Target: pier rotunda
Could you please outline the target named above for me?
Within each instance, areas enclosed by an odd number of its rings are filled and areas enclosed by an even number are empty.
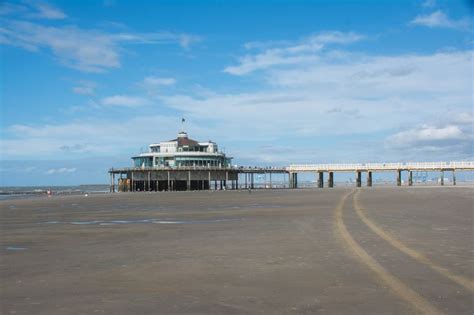
[[[132,157],[134,167],[122,169],[111,170],[111,175],[119,175],[117,191],[165,191],[188,190],[206,190],[211,189],[211,184],[215,184],[213,189],[237,188],[237,173],[231,165],[232,158],[226,156],[224,152],[219,151],[217,143],[210,141],[201,142],[191,139],[185,131],[180,131],[175,139],[158,143],[150,144],[148,151]],[[112,179],[114,184],[116,179]]]

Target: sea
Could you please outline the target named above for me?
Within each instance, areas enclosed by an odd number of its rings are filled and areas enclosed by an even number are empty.
[[[109,193],[110,185],[101,185],[95,184],[93,185],[62,186],[17,186],[7,187],[9,186],[0,187],[0,200],[11,199],[19,199],[36,197],[41,196],[47,196],[49,191],[54,195],[70,195],[93,194]]]

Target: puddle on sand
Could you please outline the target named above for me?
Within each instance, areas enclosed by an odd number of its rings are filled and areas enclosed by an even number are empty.
[[[164,220],[152,219],[125,220],[115,220],[107,221],[103,220],[83,221],[62,222],[58,221],[47,221],[42,224],[62,224],[85,225],[92,225],[109,226],[131,224],[141,224],[145,223],[162,224],[191,224],[208,223],[212,223],[232,221],[240,221],[244,220],[239,218],[237,219],[224,219],[202,220],[178,220],[168,219]]]
[[[104,222],[105,221],[99,221],[95,220],[97,221],[77,221],[69,222],[70,224],[79,225],[83,225],[96,224]]]
[[[160,224],[190,224],[209,223],[223,222],[236,221],[243,221],[243,219],[239,219],[224,219],[204,220],[191,220],[185,221],[187,220],[173,221],[167,221],[169,220],[164,221],[162,220],[158,221],[154,221],[151,223]]]
[[[8,246],[7,248],[6,246],[6,250],[13,251],[20,251],[27,250],[27,248],[23,247],[12,246]]]

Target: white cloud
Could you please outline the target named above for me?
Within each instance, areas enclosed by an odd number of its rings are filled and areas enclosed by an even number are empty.
[[[470,157],[474,154],[473,147],[474,134],[473,127],[474,116],[471,113],[465,112],[457,115],[457,117],[445,118],[443,122],[436,124],[426,124],[419,127],[403,130],[391,136],[386,139],[386,145],[391,148],[398,149],[409,149],[415,152],[440,152],[449,153],[453,155]]]
[[[66,14],[59,9],[52,6],[46,3],[39,1],[33,1],[30,5],[34,6],[37,11],[37,12],[32,14],[32,16],[40,18],[51,19],[63,19],[67,17]]]
[[[28,11],[28,7],[18,4],[7,2],[4,2],[0,3],[0,15],[4,16],[14,14],[27,12]]]
[[[320,33],[306,38],[298,42],[290,43],[278,42],[279,47],[267,48],[264,51],[254,55],[247,55],[240,58],[238,66],[228,66],[223,71],[235,75],[244,75],[252,72],[256,70],[266,69],[278,65],[291,65],[304,63],[318,60],[318,53],[328,45],[341,44],[348,44],[359,41],[365,37],[354,32],[345,33],[334,31]],[[246,44],[246,48],[249,49],[260,47],[266,47],[266,43],[258,43],[254,42]]]
[[[169,32],[143,33],[108,33],[103,31],[91,29],[85,29],[70,25],[54,26],[47,26],[26,21],[14,21],[8,20],[0,30],[0,43],[19,47],[31,51],[38,51],[42,49],[49,49],[63,65],[86,72],[101,72],[107,69],[120,67],[120,54],[123,44],[178,44],[186,49],[193,43],[200,40],[198,36],[186,34]]]
[[[73,87],[72,90],[74,93],[84,95],[93,95],[95,92],[96,85],[94,82],[86,81],[81,81],[80,80],[79,85]]]
[[[68,168],[64,167],[62,168],[56,168],[50,169],[45,172],[45,174],[50,175],[55,174],[68,173],[72,173],[76,172],[77,169],[75,168]]]
[[[437,127],[425,125],[420,128],[416,129],[412,129],[405,131],[400,132],[396,134],[391,138],[393,142],[397,144],[402,145],[420,142],[432,141],[455,140],[463,139],[465,137],[459,126],[449,125],[442,127]]]
[[[147,76],[149,77],[145,77],[142,83],[143,85],[153,87],[165,86],[174,85],[176,82],[177,81],[173,78],[167,78],[151,76]]]
[[[147,99],[140,97],[135,96],[119,95],[113,95],[115,96],[111,96],[103,98],[100,101],[101,104],[107,106],[114,106],[135,107],[145,105],[149,103]]]
[[[424,26],[432,28],[445,28],[458,29],[462,29],[466,30],[469,26],[469,21],[466,19],[454,20],[448,17],[445,13],[440,10],[435,11],[430,14],[424,14],[416,16],[409,24],[415,25]]]
[[[31,159],[31,152],[33,152],[36,159],[52,158],[57,159],[69,159],[73,157],[109,156],[121,154],[126,158],[138,152],[140,147],[145,147],[151,143],[175,136],[175,132],[179,131],[179,119],[172,117],[147,115],[149,116],[137,116],[120,120],[104,119],[85,119],[59,124],[29,125],[21,124],[10,126],[2,132],[4,136],[0,141],[1,159]],[[200,126],[194,126],[191,121],[187,126],[199,132]]]
[[[346,54],[338,60],[323,56],[316,61],[305,61],[290,69],[269,69],[263,73],[269,86],[259,92],[230,94],[210,93],[203,95],[176,95],[159,97],[165,104],[181,111],[188,117],[199,120],[209,119],[240,137],[244,135],[262,138],[292,136],[315,136],[327,134],[348,134],[386,130],[399,127],[400,122],[417,123],[422,119],[434,115],[441,115],[450,107],[454,106],[461,110],[471,107],[472,72],[471,68],[472,52],[465,51],[423,55],[373,56],[358,54]],[[241,122],[245,122],[245,131],[239,131]],[[342,124],[343,128],[337,127]]]
[[[45,2],[39,1],[23,1],[22,4],[14,3],[4,2],[0,4],[0,14],[5,16],[19,14],[29,18],[47,19],[58,20],[64,19],[68,16],[64,12],[57,8]]]
[[[154,94],[162,88],[164,87],[168,87],[173,85],[176,84],[176,79],[168,77],[167,77],[146,76],[143,80],[144,81],[139,82],[138,85],[145,89],[148,93],[152,95]]]
[[[422,4],[423,7],[431,8],[436,6],[436,0],[425,0]]]

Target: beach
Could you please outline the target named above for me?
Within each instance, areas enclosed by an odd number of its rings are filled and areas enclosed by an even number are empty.
[[[41,197],[0,201],[1,243],[1,314],[253,314],[257,313],[398,314],[420,313],[472,314],[474,310],[473,188],[460,186],[416,187],[387,187],[364,188],[340,187],[323,189],[211,191],[151,193],[147,192]]]

